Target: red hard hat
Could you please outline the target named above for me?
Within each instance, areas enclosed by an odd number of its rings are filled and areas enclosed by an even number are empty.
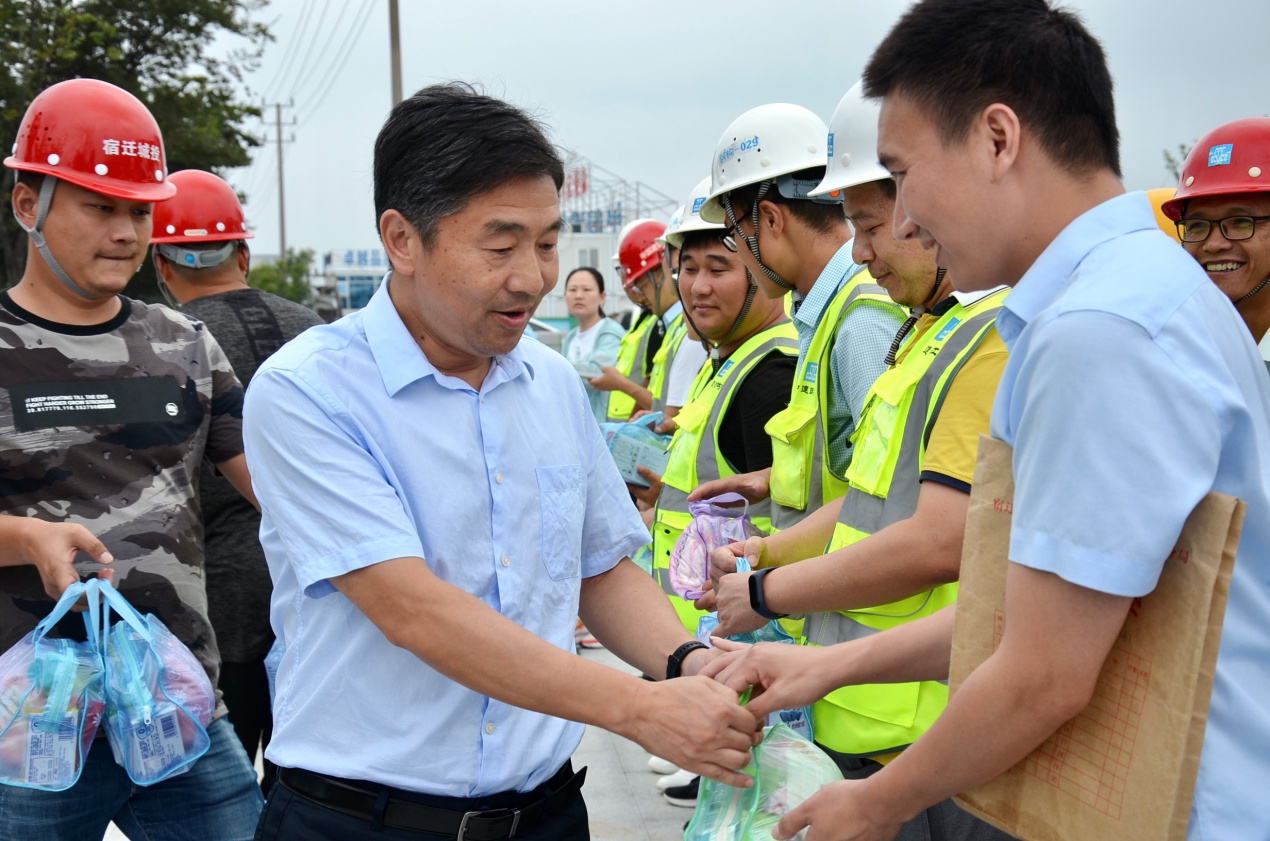
[[[157,202],[171,198],[177,190],[166,179],[166,160],[159,126],[143,103],[127,91],[105,82],[92,79],[73,79],[48,87],[33,100],[22,119],[12,153],[3,163],[10,168],[53,176],[86,189],[120,199],[143,202]]]
[[[636,282],[647,272],[661,263],[665,249],[664,245],[655,241],[667,230],[665,224],[652,219],[642,219],[631,223],[626,229],[619,243],[618,250],[618,257],[624,286],[628,287]]]
[[[1174,221],[1179,221],[1186,201],[1200,197],[1243,194],[1270,191],[1270,118],[1243,118],[1220,126],[1203,137],[1190,152],[1183,165],[1181,181],[1176,196],[1162,205],[1162,212]]]
[[[248,239],[254,236],[247,228],[242,207],[232,187],[219,177],[209,172],[193,169],[178,171],[170,176],[169,181],[178,191],[176,197],[156,205],[153,214],[153,232],[151,243],[197,243]]]

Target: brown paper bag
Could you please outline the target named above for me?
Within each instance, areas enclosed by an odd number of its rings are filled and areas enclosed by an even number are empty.
[[[1017,765],[998,778],[956,798],[961,807],[1025,841],[1073,841],[1080,839],[1115,839],[1119,841],[1182,841],[1186,835],[1234,559],[1246,505],[1232,497],[1211,492],[1190,516],[1153,592],[1134,601],[1123,629],[1102,670],[1090,705]],[[994,651],[1005,625],[1005,584],[1014,494],[1011,447],[997,440],[981,436],[965,536],[950,672],[951,693]]]

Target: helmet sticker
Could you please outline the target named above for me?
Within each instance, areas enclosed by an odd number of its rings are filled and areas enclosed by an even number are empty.
[[[1208,167],[1230,164],[1232,159],[1233,145],[1232,143],[1211,146],[1209,150]]]
[[[706,200],[705,196],[695,198],[692,208],[691,213],[695,215],[699,215],[701,207],[703,206]]]
[[[158,145],[134,140],[102,139],[103,154],[109,156],[125,156],[138,157],[155,161],[160,161],[161,147]]]

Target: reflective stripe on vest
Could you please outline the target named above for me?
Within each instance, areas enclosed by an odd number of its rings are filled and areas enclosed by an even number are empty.
[[[665,386],[676,355],[687,335],[687,326],[681,312],[668,324],[665,339],[653,358],[653,366],[649,378],[648,389],[652,396],[651,412],[664,411],[666,407],[665,396]]]
[[[849,487],[827,552],[833,552],[914,514],[920,490],[920,474],[929,437],[951,382],[993,327],[1007,289],[964,307],[956,304],[919,337],[901,362],[882,374],[871,389],[856,432],[852,465],[848,472]],[[813,723],[818,740],[835,751],[857,755],[876,755],[904,748],[928,729],[947,704],[947,686],[937,681],[914,683],[856,686],[840,689],[813,705]],[[828,645],[853,640],[932,614],[956,601],[957,585],[952,582],[886,605],[849,611],[812,614],[807,620],[807,637],[809,644]]]
[[[646,353],[652,329],[657,317],[647,313],[624,335],[619,348],[619,353],[614,366],[620,373],[641,384],[646,382],[648,373],[645,369]],[[616,390],[609,392],[607,419],[612,422],[625,422],[637,407],[633,398],[623,392]]]
[[[774,351],[796,357],[798,349],[795,329],[788,321],[754,334],[724,361],[716,374],[708,363],[697,376],[690,397],[674,420],[678,425],[657,506],[656,521],[653,528],[653,563],[655,574],[686,627],[695,634],[698,620],[704,613],[675,593],[669,579],[670,557],[676,542],[691,520],[687,498],[690,492],[703,482],[734,475],[735,471],[718,448],[719,429],[735,394],[746,377],[760,361]],[[765,500],[748,508],[749,517],[760,529],[770,530],[769,502]]]
[[[829,390],[827,385],[833,349],[842,321],[853,308],[865,302],[899,309],[866,271],[861,271],[845,284],[830,301],[822,315],[806,355],[799,360],[788,406],[769,420],[766,430],[773,440],[773,465],[770,480],[773,525],[778,530],[790,527],[829,501],[841,497],[846,491],[846,482],[831,471],[825,451]]]

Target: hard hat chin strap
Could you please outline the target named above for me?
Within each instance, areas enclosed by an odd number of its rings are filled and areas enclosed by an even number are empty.
[[[1264,289],[1270,284],[1270,276],[1267,276],[1264,280],[1248,293],[1237,300],[1233,302],[1236,307],[1252,298]]]
[[[936,295],[945,276],[947,270],[943,267],[938,267],[934,283],[926,301],[910,311],[909,317],[904,321],[894,337],[891,345],[884,359],[884,363],[888,368],[897,365],[897,354],[904,340],[920,318],[933,304],[932,300]]]
[[[796,287],[775,272],[762,261],[758,239],[760,203],[772,186],[772,181],[766,181],[760,185],[754,201],[751,213],[751,221],[755,232],[753,236],[748,236],[740,229],[730,201],[730,194],[725,193],[720,197],[720,201],[730,222],[736,232],[746,243],[763,273],[774,283],[790,292],[796,291]]]
[[[86,299],[97,300],[98,297],[84,290],[74,282],[56,260],[49,248],[43,233],[43,227],[49,212],[58,179],[52,176],[45,175],[39,192],[37,216],[34,226],[28,226],[15,214],[15,218],[19,225],[25,231],[52,272],[70,291]]]

